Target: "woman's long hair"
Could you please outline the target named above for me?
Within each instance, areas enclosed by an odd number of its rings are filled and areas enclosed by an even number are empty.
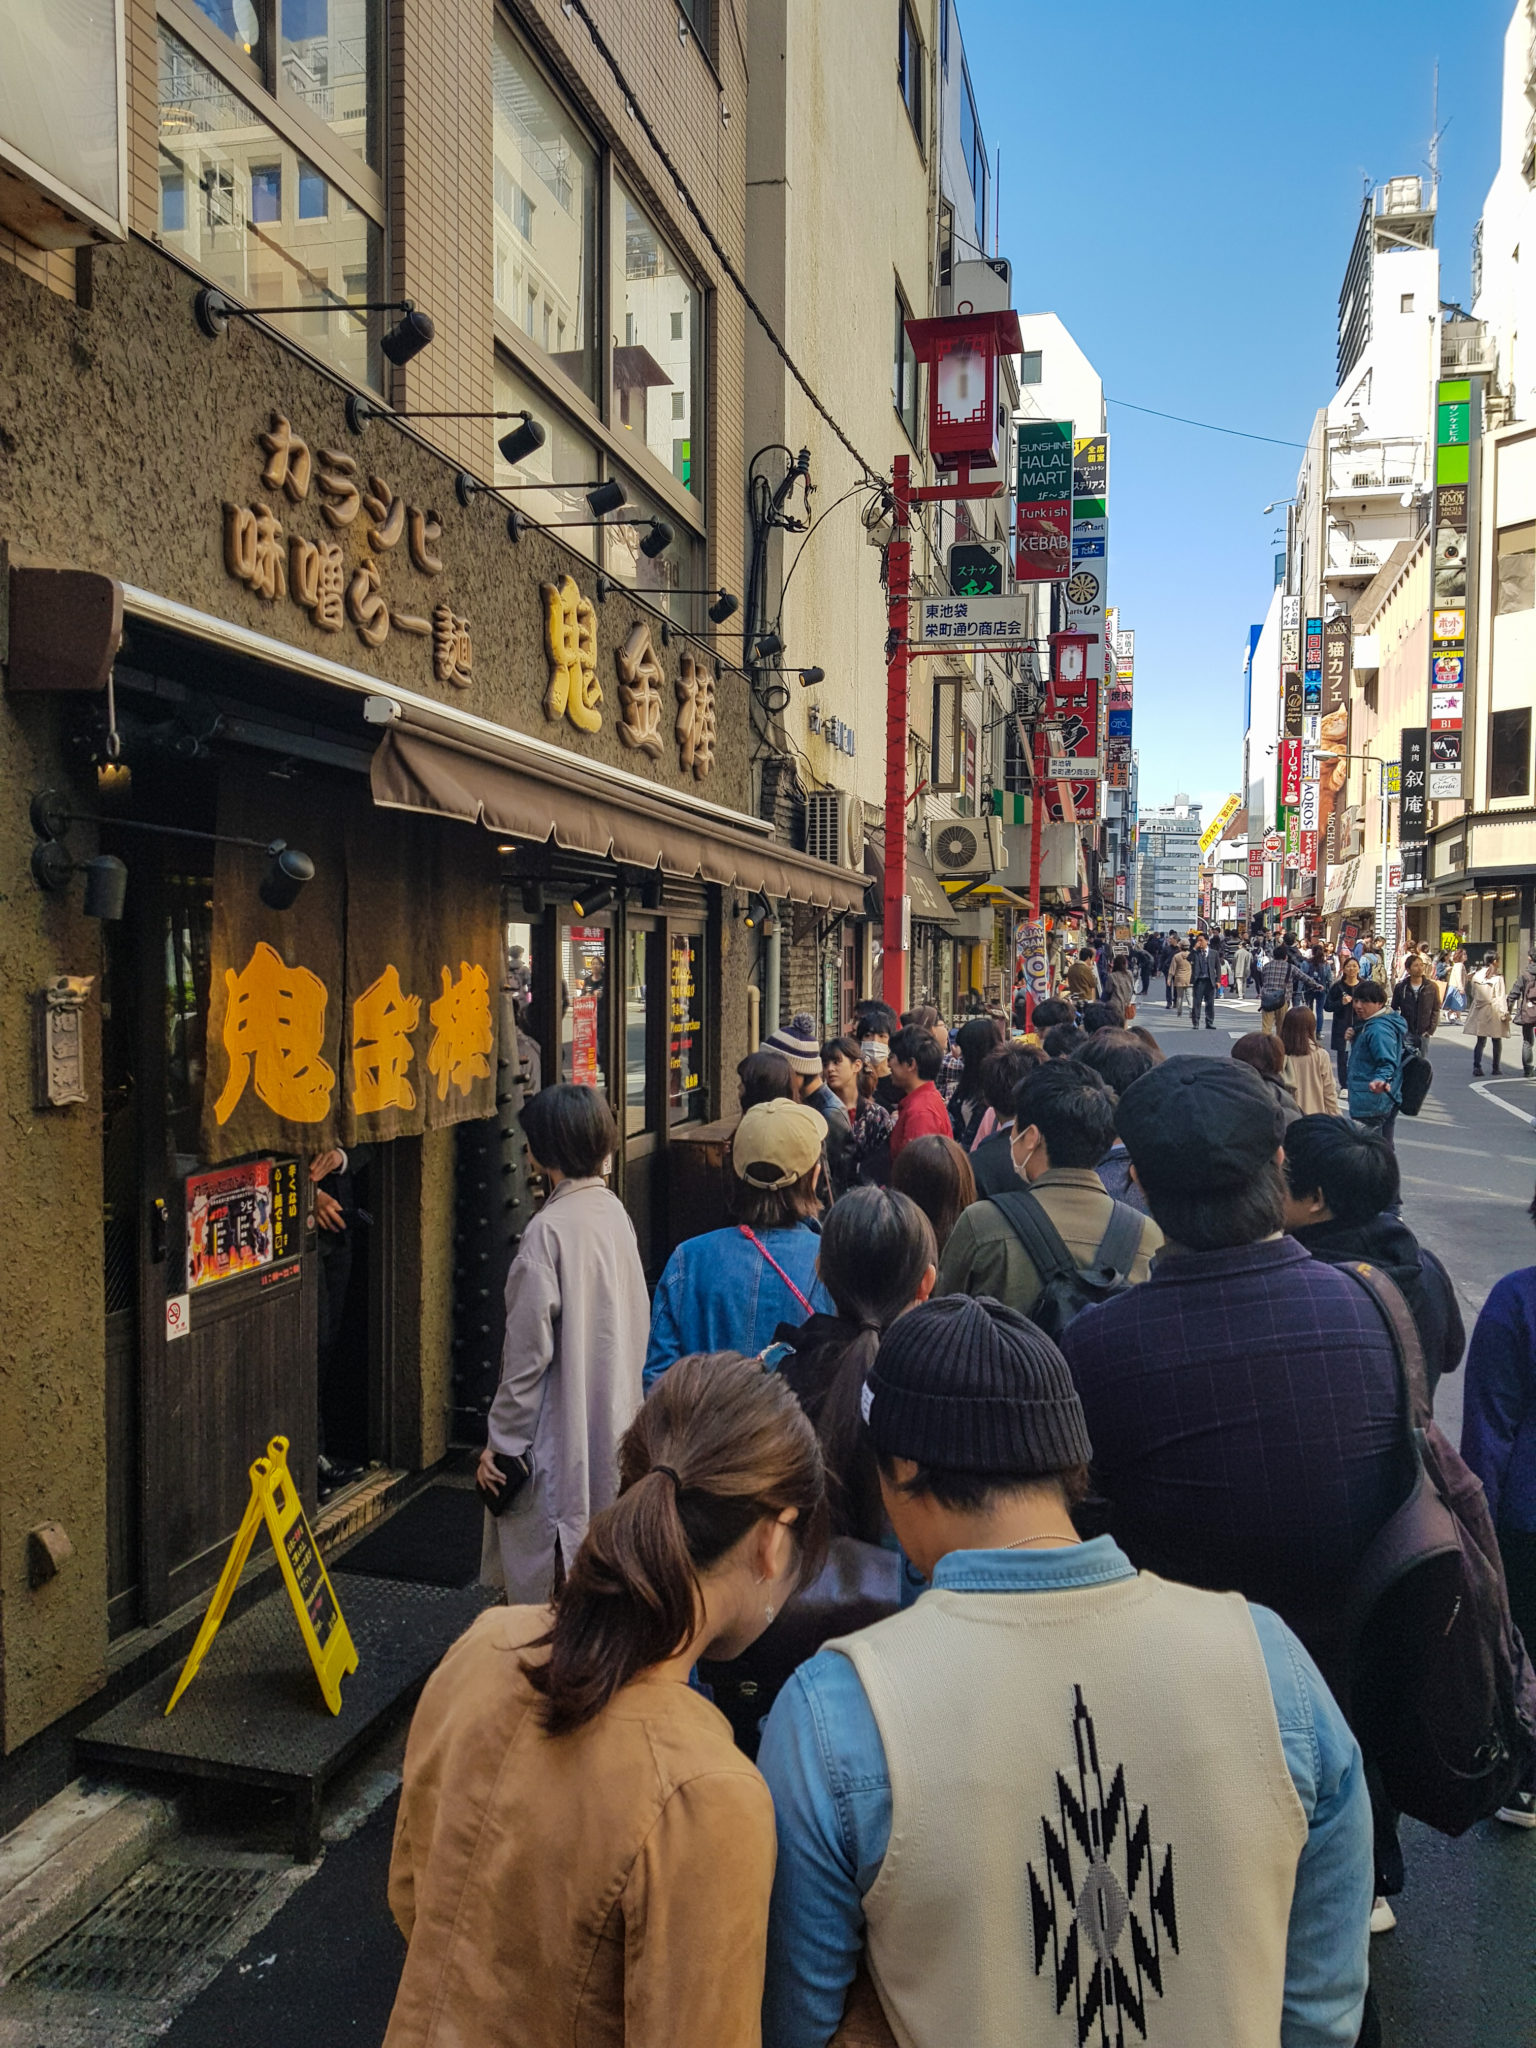
[[[962,1057],[962,1071],[955,1093],[955,1099],[962,1104],[982,1100],[981,1069],[984,1060],[1007,1036],[1001,1020],[990,1018],[973,1018],[960,1027],[957,1038],[958,1048]]]
[[[827,1517],[822,1456],[815,1432],[787,1384],[738,1353],[683,1357],[663,1375],[619,1446],[620,1496],[592,1519],[556,1604],[552,1629],[536,1648],[549,1648],[548,1660],[524,1662],[524,1672],[543,1700],[543,1725],[556,1736],[586,1726],[636,1675],[678,1653],[698,1626],[703,1611],[700,1577],[761,1521],[797,1510],[791,1533],[799,1551],[800,1583],[815,1575],[825,1551]]]
[[[926,1215],[907,1195],[888,1187],[865,1186],[852,1190],[834,1205],[823,1224],[817,1271],[842,1320],[858,1330],[843,1354],[816,1416],[826,1468],[833,1523],[838,1532],[878,1541],[883,1517],[877,1471],[863,1423],[862,1394],[883,1332],[912,1304],[928,1267],[938,1264],[934,1233]]]

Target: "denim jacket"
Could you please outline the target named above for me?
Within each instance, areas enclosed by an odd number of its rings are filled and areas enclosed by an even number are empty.
[[[1348,1104],[1350,1115],[1359,1122],[1380,1121],[1401,1104],[1401,1069],[1407,1046],[1407,1024],[1400,1013],[1383,1009],[1362,1025],[1357,1023],[1348,1066]],[[1384,1079],[1388,1084],[1387,1092],[1371,1092],[1371,1082]]]
[[[893,1827],[890,1779],[876,1721],[852,1662],[835,1650],[824,1650],[799,1668],[782,1691],[768,1719],[758,1762],[774,1797],[779,1849],[770,1916],[763,2028],[763,2048],[826,2048],[837,2028],[863,1943],[863,1900],[881,1869]],[[1254,1605],[1252,1614],[1273,1698],[1286,1763],[1310,1828],[1298,1865],[1289,1923],[1281,2048],[1348,2048],[1357,2038],[1367,1980],[1366,1909],[1373,1889],[1372,1827],[1361,1753],[1327,1687],[1300,1643],[1271,1611]],[[1134,1568],[1110,1537],[1031,1554],[1001,1550],[951,1553],[937,1564],[933,1583],[953,1591],[1029,1592],[1099,1585],[1133,1574]]]
[[[807,1312],[760,1250],[733,1225],[685,1241],[672,1252],[655,1292],[643,1379],[647,1393],[661,1373],[683,1356],[732,1349],[753,1357],[772,1343],[778,1324],[803,1322]],[[834,1306],[816,1276],[815,1263],[819,1247],[819,1226],[808,1223],[757,1232],[758,1239],[816,1310],[834,1314]]]

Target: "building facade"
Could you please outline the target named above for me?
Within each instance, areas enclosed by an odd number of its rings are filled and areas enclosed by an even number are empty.
[[[652,1273],[677,1237],[713,1221],[702,1139],[733,1098],[771,928],[811,934],[864,906],[862,866],[816,857],[765,813],[742,651],[707,613],[744,583],[748,67],[729,10],[522,0],[515,5],[306,7],[126,0],[123,32],[86,51],[112,131],[27,117],[62,92],[41,10],[0,101],[0,320],[12,406],[0,490],[6,868],[0,1174],[12,1246],[0,1422],[0,1740],[10,1756],[197,1612],[243,1507],[250,1461],[281,1433],[312,1505],[317,1444],[403,1474],[479,1438],[500,1363],[500,1279],[533,1199],[514,1112],[539,1076],[602,1088],[620,1129],[614,1176]],[[343,1151],[361,1214],[343,1271],[317,1228],[311,1176]]]
[[[1150,932],[1189,931],[1200,915],[1199,876],[1200,866],[1201,806],[1179,792],[1171,805],[1144,809],[1138,821],[1138,899],[1140,920]]]

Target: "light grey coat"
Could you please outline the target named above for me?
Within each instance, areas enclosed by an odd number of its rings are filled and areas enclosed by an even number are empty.
[[[498,1455],[529,1453],[533,1474],[512,1506],[487,1522],[481,1581],[505,1587],[510,1604],[542,1604],[552,1593],[556,1544],[568,1568],[592,1515],[611,1503],[617,1492],[617,1446],[640,1405],[650,1306],[633,1227],[620,1199],[598,1177],[561,1182],[529,1225],[507,1277],[506,1326],[500,1383],[488,1417],[488,1441]]]
[[[1494,969],[1480,969],[1464,983],[1468,1007],[1461,1022],[1464,1036],[1502,1038],[1509,1035],[1510,1028],[1506,987],[1502,976]]]

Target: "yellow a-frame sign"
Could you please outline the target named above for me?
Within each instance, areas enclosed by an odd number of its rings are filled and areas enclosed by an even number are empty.
[[[303,1638],[327,1704],[334,1715],[341,1709],[340,1678],[357,1670],[359,1660],[287,1465],[289,1440],[279,1435],[270,1441],[266,1455],[250,1466],[251,1498],[202,1625],[164,1713],[168,1716],[195,1674],[222,1621],[263,1522],[268,1529]]]

